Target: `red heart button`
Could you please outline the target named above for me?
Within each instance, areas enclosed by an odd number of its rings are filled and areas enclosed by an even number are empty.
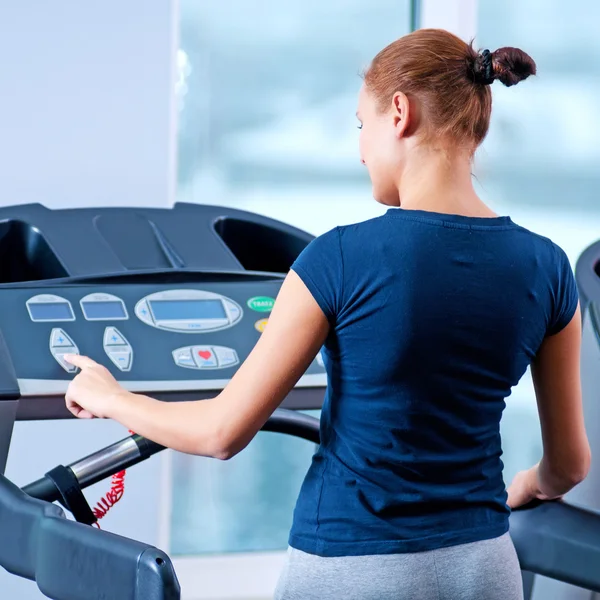
[[[209,351],[198,351],[198,354],[202,359],[207,360],[211,358],[211,352]]]

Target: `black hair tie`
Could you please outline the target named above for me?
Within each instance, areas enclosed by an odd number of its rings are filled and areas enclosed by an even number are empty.
[[[495,80],[492,57],[492,53],[487,49],[485,49],[477,56],[474,62],[473,77],[474,82],[483,85],[490,85]]]

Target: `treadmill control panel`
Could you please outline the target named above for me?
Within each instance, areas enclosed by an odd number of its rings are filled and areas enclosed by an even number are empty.
[[[126,388],[140,392],[150,391],[221,390],[249,354],[268,323],[268,318],[281,284],[281,279],[259,281],[234,281],[171,285],[138,283],[68,284],[54,288],[48,287],[42,295],[29,288],[3,289],[4,299],[15,310],[0,315],[0,328],[10,349],[22,396],[63,394],[77,369],[64,360],[65,354],[84,354],[107,367]],[[299,381],[298,386],[310,387],[327,385],[324,364],[320,354]]]

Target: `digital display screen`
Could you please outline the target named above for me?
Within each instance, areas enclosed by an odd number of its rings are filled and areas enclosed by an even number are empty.
[[[151,309],[153,313],[154,317],[157,321],[165,321],[174,320],[181,321],[207,319],[227,319],[227,314],[221,300],[158,300],[156,301],[150,301]]]
[[[58,320],[73,320],[74,316],[70,304],[63,302],[50,302],[46,303],[38,302],[33,302],[28,305],[32,320],[36,321],[39,320],[43,321]]]
[[[95,319],[99,320],[104,319],[123,319],[128,318],[123,303],[119,301],[112,301],[104,301],[82,302],[82,308],[85,315],[86,319]]]

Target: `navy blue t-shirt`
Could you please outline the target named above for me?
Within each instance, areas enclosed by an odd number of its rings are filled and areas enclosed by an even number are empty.
[[[509,530],[499,425],[506,399],[524,374],[546,336],[557,333],[570,322],[577,308],[578,296],[574,276],[565,253],[552,242],[515,224],[509,217],[480,218],[392,208],[383,216],[350,226],[338,227],[312,241],[293,265],[330,322],[331,329],[323,350],[328,386],[321,419],[322,442],[307,473],[296,505],[289,545],[315,555],[334,556],[413,552],[493,538]]]

